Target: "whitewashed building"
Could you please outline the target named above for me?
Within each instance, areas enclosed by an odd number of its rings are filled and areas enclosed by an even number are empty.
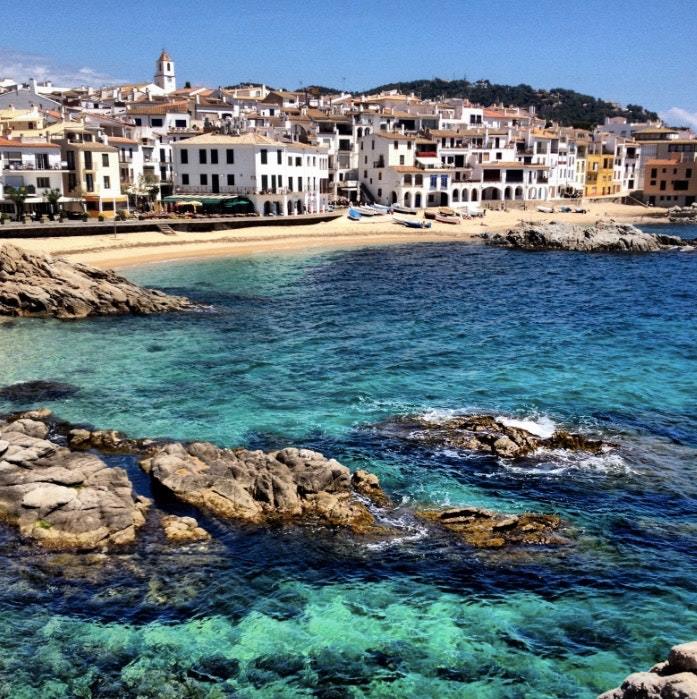
[[[175,204],[177,199],[189,195],[199,195],[203,203],[213,205],[218,201],[223,207],[227,200],[231,205],[238,196],[250,200],[257,212],[262,214],[284,215],[325,210],[328,203],[328,154],[325,148],[294,142],[280,142],[258,134],[249,133],[238,136],[208,133],[173,143],[175,194],[165,200]]]

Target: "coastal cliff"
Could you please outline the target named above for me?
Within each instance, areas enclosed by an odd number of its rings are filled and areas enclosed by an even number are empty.
[[[186,298],[168,295],[160,291],[140,287],[111,271],[105,271],[81,264],[72,264],[62,259],[28,252],[12,245],[0,245],[0,316],[41,317],[53,317],[61,319],[72,319],[100,315],[148,314],[187,310],[193,309],[195,305]]]
[[[612,222],[599,222],[594,225],[583,225],[552,221],[535,223],[520,222],[517,226],[504,233],[481,233],[479,237],[488,244],[497,246],[529,250],[563,250],[593,252],[627,252],[634,253],[653,252],[683,246],[685,242],[677,236],[656,235],[644,232],[632,225]]]

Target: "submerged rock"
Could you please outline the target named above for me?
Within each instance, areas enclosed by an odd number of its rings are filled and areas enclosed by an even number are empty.
[[[504,419],[489,415],[473,414],[449,417],[438,421],[419,416],[412,416],[400,418],[397,424],[412,439],[425,442],[490,454],[506,458],[519,458],[529,455],[539,449],[560,449],[598,453],[607,447],[603,442],[589,438],[583,435],[562,430],[556,430],[549,436],[541,436],[516,425],[507,423]]]
[[[49,427],[44,423],[27,416],[6,422],[0,422],[0,516],[19,528],[21,534],[47,547],[57,549],[93,549],[115,544],[125,544],[134,541],[137,529],[143,524],[147,501],[135,497],[126,470],[109,467],[95,455],[75,453],[48,440]]]
[[[562,525],[562,521],[557,515],[526,513],[519,515],[508,515],[474,507],[462,507],[444,510],[424,511],[417,513],[423,518],[436,523],[455,533],[467,543],[478,548],[499,548],[509,545],[558,545],[568,543],[568,540],[555,533]]]
[[[507,247],[532,250],[560,250],[622,252],[651,252],[683,245],[684,241],[678,237],[645,233],[633,225],[610,222],[599,222],[594,225],[573,224],[560,222],[548,222],[528,223],[523,222],[504,233],[481,233],[480,237],[488,244]]]
[[[64,319],[81,318],[94,315],[147,314],[194,309],[194,304],[186,298],[171,296],[159,291],[140,287],[111,271],[105,271],[82,264],[74,264],[62,259],[29,252],[8,244],[0,246],[0,316],[53,317]]]
[[[194,443],[187,445],[175,443],[159,447],[153,455],[141,461],[142,468],[157,482],[185,502],[205,509],[223,518],[259,523],[276,520],[285,521],[315,520],[328,525],[346,527],[358,532],[367,532],[374,528],[375,521],[368,508],[354,496],[349,468],[312,450],[289,448],[269,453],[239,449],[221,449],[210,443]]]
[[[633,673],[626,678],[620,687],[601,694],[597,699],[697,699],[697,641],[675,646],[671,649],[668,660],[655,665],[650,671]]]
[[[79,392],[78,387],[68,383],[56,381],[38,380],[18,383],[0,387],[0,398],[15,403],[29,403],[45,401],[59,400],[73,396]]]
[[[174,543],[186,543],[210,539],[210,534],[200,526],[195,518],[186,516],[182,517],[174,515],[163,515],[160,520],[165,536],[170,541]]]

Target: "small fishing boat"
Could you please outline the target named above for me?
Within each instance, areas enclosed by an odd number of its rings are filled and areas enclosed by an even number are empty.
[[[435,220],[442,223],[453,224],[460,224],[460,218],[456,216],[446,215],[439,213],[435,215]]]
[[[536,211],[543,213],[554,213],[554,208],[552,207],[538,206]]]
[[[371,207],[366,205],[367,206],[360,206],[355,209],[363,216],[373,216],[378,215],[377,211]]]
[[[390,209],[390,207],[376,203],[374,203],[371,205],[378,213],[379,214],[385,214],[389,213]]]
[[[355,221],[360,221],[361,219],[361,214],[357,209],[353,208],[349,208],[348,211],[347,216],[350,220]]]
[[[406,227],[413,228],[422,229],[431,227],[431,221],[427,221],[416,219],[402,219],[397,217],[393,217],[393,221],[398,224]]]
[[[417,213],[416,209],[411,209],[403,206],[397,205],[393,205],[392,208],[393,213],[405,214],[410,215],[416,215]]]

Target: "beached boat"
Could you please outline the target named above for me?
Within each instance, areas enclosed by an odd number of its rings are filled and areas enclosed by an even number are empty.
[[[361,219],[361,213],[357,210],[354,208],[349,208],[347,215],[347,217],[351,220],[356,221],[360,221]]]
[[[538,206],[536,211],[543,213],[554,213],[554,208],[552,207]]]
[[[379,214],[375,209],[370,206],[364,205],[366,206],[360,206],[355,209],[363,216],[374,216]]]
[[[416,209],[411,209],[403,206],[397,205],[393,205],[392,208],[393,213],[405,214],[410,215],[416,215],[417,213]]]
[[[427,221],[416,219],[402,219],[397,217],[393,217],[393,221],[397,223],[406,227],[422,229],[431,227],[431,221]]]
[[[435,215],[435,220],[442,223],[453,224],[460,224],[460,218],[456,216],[442,214],[439,213]]]
[[[378,213],[379,214],[386,214],[390,212],[391,208],[387,206],[376,203],[374,203],[371,205]]]

